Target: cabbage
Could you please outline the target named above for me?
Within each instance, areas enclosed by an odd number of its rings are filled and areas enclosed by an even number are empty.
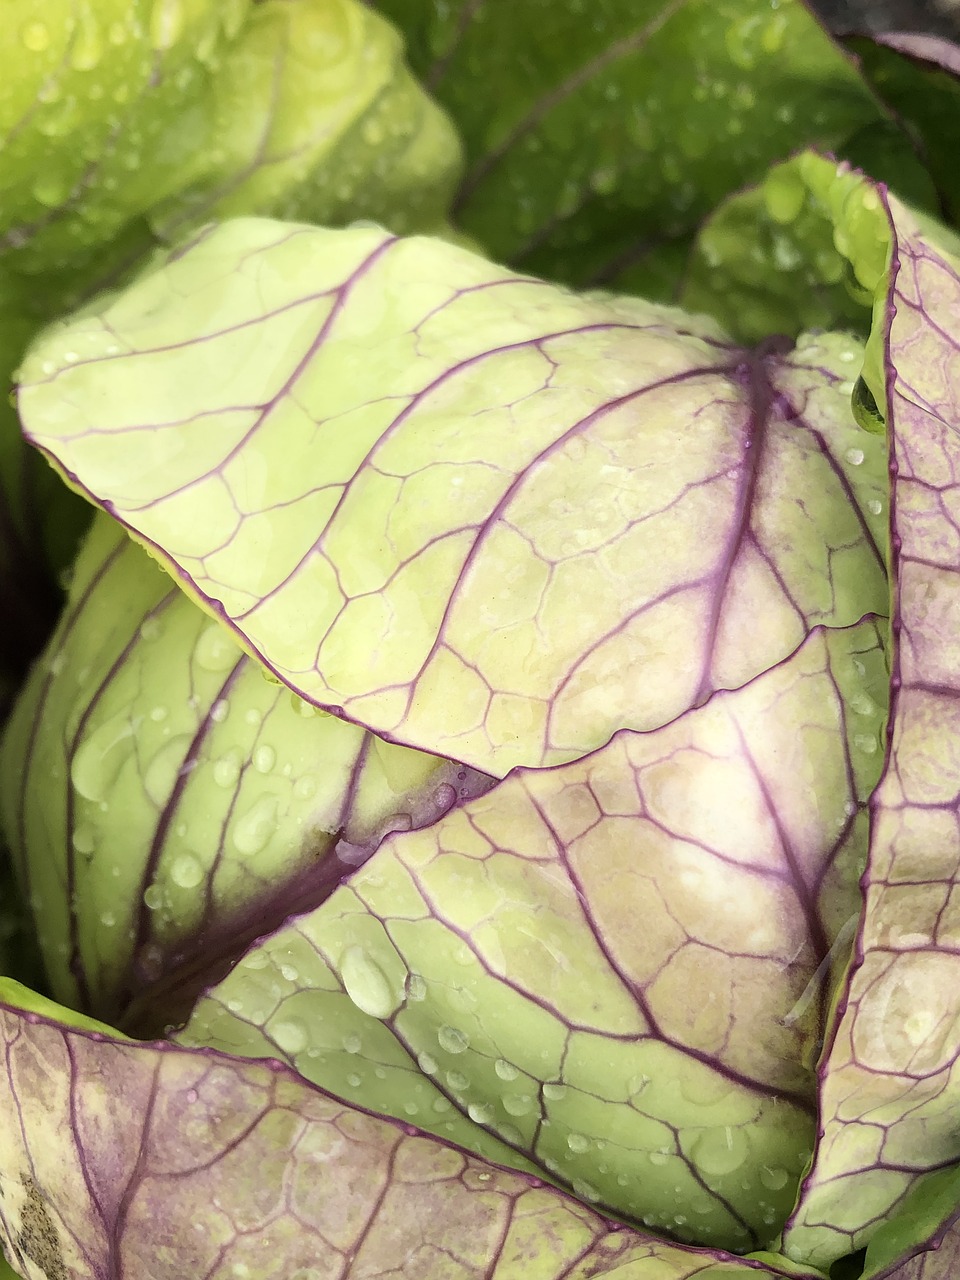
[[[8,712],[0,748],[0,818],[10,865],[0,882],[0,1244],[22,1280],[231,1278],[481,1280],[692,1279],[947,1280],[960,1264],[960,920],[958,570],[960,255],[950,134],[957,122],[956,51],[944,43],[855,41],[856,63],[797,4],[525,3],[496,16],[483,5],[270,0],[251,5],[155,4],[75,9],[54,25],[25,8],[4,39],[20,48],[0,155],[0,327],[15,385],[1,447]]]

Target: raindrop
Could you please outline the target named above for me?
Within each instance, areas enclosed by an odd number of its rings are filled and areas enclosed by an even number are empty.
[[[217,724],[223,723],[226,719],[229,712],[229,702],[223,698],[214,703],[210,711],[210,720]]]
[[[664,1151],[659,1150],[650,1152],[648,1158],[651,1164],[658,1166],[663,1166],[669,1161],[669,1153]]]
[[[359,1035],[353,1033],[344,1037],[342,1042],[344,1051],[349,1054],[353,1055],[358,1054],[362,1051],[362,1041]]]
[[[123,766],[133,753],[133,736],[139,722],[131,718],[129,714],[123,713],[100,725],[79,747],[71,763],[70,775],[73,786],[82,797],[95,802],[105,801]]]
[[[566,1086],[558,1083],[545,1083],[542,1087],[543,1097],[550,1101],[559,1101],[565,1097],[567,1090]]]
[[[417,1060],[419,1068],[425,1075],[434,1075],[438,1070],[438,1062],[429,1054],[425,1052],[419,1054]]]
[[[775,1167],[761,1166],[759,1173],[759,1179],[763,1186],[772,1191],[778,1191],[783,1189],[789,1180],[790,1175],[786,1169]]]
[[[470,1104],[467,1109],[468,1116],[471,1120],[480,1125],[485,1125],[490,1123],[494,1115],[494,1111],[492,1106],[486,1103]]]
[[[457,1092],[463,1093],[469,1088],[470,1084],[468,1077],[460,1072],[452,1071],[446,1073],[446,1081],[449,1087]]]
[[[584,1154],[590,1148],[590,1141],[586,1136],[576,1133],[570,1133],[567,1137],[567,1144],[572,1153]]]
[[[75,850],[80,854],[89,855],[95,851],[96,833],[94,828],[88,824],[81,824],[74,831],[72,835],[72,843]]]
[[[53,208],[62,204],[67,198],[69,191],[63,180],[55,175],[51,174],[38,178],[31,189],[34,197],[39,203],[48,208]],[[67,360],[69,353],[65,353],[64,359]]]
[[[862,464],[865,456],[863,450],[856,448],[849,448],[845,454],[846,461],[854,466],[858,466]]]
[[[316,780],[311,775],[303,775],[297,781],[294,787],[294,793],[297,798],[302,799],[310,799],[316,794],[317,788]]]
[[[184,30],[185,15],[181,0],[154,0],[149,19],[149,39],[154,48],[160,51],[169,50],[180,38]]]
[[[102,58],[102,38],[97,22],[88,9],[84,6],[78,25],[77,32],[70,51],[70,64],[76,71],[87,71],[94,69]]]
[[[875,754],[878,748],[878,743],[877,739],[874,735],[860,734],[856,734],[853,739],[854,745],[860,750],[869,755]]]
[[[232,835],[234,846],[241,855],[251,856],[260,853],[267,845],[276,832],[278,802],[276,796],[264,796],[254,803],[234,825]]]
[[[340,962],[340,974],[347,994],[358,1009],[372,1017],[382,1019],[390,1017],[399,1008],[401,1001],[396,989],[377,962],[362,946],[351,946],[345,951]]]
[[[534,1105],[534,1100],[531,1094],[524,1093],[522,1094],[507,1094],[503,1096],[502,1103],[504,1110],[513,1117],[520,1117],[530,1113]]]
[[[254,767],[260,774],[269,774],[273,769],[276,763],[276,751],[272,746],[266,744],[256,747],[253,756]]]
[[[41,21],[33,21],[26,24],[21,31],[21,40],[26,49],[35,53],[42,53],[50,46],[50,35],[47,26]]]
[[[288,1019],[275,1024],[270,1027],[271,1037],[278,1047],[287,1054],[294,1055],[299,1053],[307,1046],[309,1039],[308,1031],[304,1023],[298,1019]]]
[[[235,785],[239,777],[241,769],[241,762],[239,750],[234,749],[215,762],[213,769],[214,781],[223,788],[230,788]]]
[[[407,999],[414,1002],[421,1002],[426,998],[427,990],[427,985],[425,979],[420,975],[416,973],[409,973],[406,983],[406,991]]]
[[[715,1129],[707,1130],[699,1137],[694,1145],[692,1154],[698,1168],[708,1175],[721,1176],[730,1174],[741,1168],[747,1158],[748,1150],[748,1141],[742,1129],[725,1126]]]
[[[517,1079],[519,1075],[519,1070],[513,1064],[501,1058],[496,1060],[495,1065],[495,1070],[498,1077],[504,1081],[512,1081]]]
[[[195,887],[200,884],[204,876],[204,870],[198,858],[189,853],[182,853],[175,858],[170,869],[170,877],[174,884],[179,887],[187,889]]]
[[[440,1046],[444,1051],[453,1054],[463,1053],[469,1046],[469,1037],[459,1029],[448,1025],[444,1025],[439,1028],[437,1035]]]
[[[114,913],[110,911],[103,911],[100,916],[100,923],[107,928],[112,928],[116,923],[116,917]]]
[[[878,515],[882,513],[883,507],[882,501],[878,499],[870,499],[867,503],[867,507],[871,514]]]
[[[235,665],[240,655],[238,647],[222,627],[215,622],[208,625],[201,633],[196,643],[194,654],[197,664],[205,670],[215,673],[226,671]]]
[[[361,1074],[357,1073],[349,1073],[346,1078],[347,1082],[351,1087],[356,1088],[362,1084],[363,1078]]]
[[[164,902],[164,893],[162,888],[156,884],[152,884],[144,891],[143,898],[144,903],[149,910],[155,910],[162,906]]]

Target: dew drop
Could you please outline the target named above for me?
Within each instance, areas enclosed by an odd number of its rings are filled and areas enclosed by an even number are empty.
[[[145,891],[143,895],[143,901],[149,910],[155,910],[162,906],[164,902],[164,893],[162,888],[156,884],[151,884]]]
[[[382,1019],[390,1017],[400,1006],[401,1000],[394,986],[377,962],[362,946],[350,946],[344,953],[340,962],[340,974],[347,994],[357,1008],[371,1017]]]
[[[495,1061],[495,1070],[498,1077],[502,1080],[507,1082],[516,1080],[519,1075],[519,1069],[505,1059],[500,1058]]]
[[[790,1175],[786,1169],[775,1167],[761,1166],[759,1173],[759,1179],[763,1186],[772,1191],[778,1191],[783,1189],[789,1180]]]
[[[876,515],[881,515],[883,508],[883,504],[881,500],[877,499],[870,499],[867,503],[867,507],[871,514]]]
[[[75,37],[72,44],[69,57],[70,64],[76,71],[92,71],[100,62],[103,50],[100,29],[92,13],[84,6],[79,20]]]
[[[446,1081],[449,1087],[457,1092],[465,1092],[470,1086],[470,1082],[467,1076],[461,1072],[455,1071],[446,1072]]]
[[[362,1075],[358,1073],[349,1073],[346,1078],[348,1085],[354,1088],[359,1087],[363,1081]]]
[[[102,925],[107,928],[112,928],[116,923],[116,917],[114,913],[110,911],[103,911],[99,918]]]
[[[527,1093],[512,1093],[503,1095],[502,1102],[504,1110],[513,1117],[520,1117],[530,1113],[534,1106],[534,1099],[532,1095]]]
[[[276,752],[274,748],[266,743],[257,747],[253,755],[253,761],[255,769],[262,774],[269,774],[273,769],[276,763]]]
[[[35,53],[42,53],[50,46],[50,35],[47,26],[41,21],[33,21],[27,23],[21,30],[21,41],[26,49]]]
[[[444,1051],[453,1054],[463,1053],[469,1046],[469,1038],[462,1030],[446,1024],[439,1028],[437,1035],[440,1046]]]
[[[467,1111],[469,1118],[477,1124],[482,1125],[488,1124],[492,1121],[494,1114],[494,1110],[492,1106],[486,1103],[475,1103],[468,1106]]]
[[[51,174],[39,177],[31,189],[34,197],[42,206],[49,208],[54,208],[64,203],[68,196],[70,190],[60,177]],[[64,359],[67,360],[69,353],[65,353]]]
[[[727,1126],[704,1131],[694,1144],[692,1153],[697,1167],[706,1174],[714,1176],[722,1176],[730,1174],[741,1168],[748,1156],[748,1141],[742,1130]]]
[[[261,852],[267,845],[276,832],[278,802],[276,796],[265,796],[257,800],[234,825],[232,835],[234,846],[241,855],[252,856]]]
[[[309,1042],[309,1035],[305,1025],[300,1019],[287,1019],[274,1024],[269,1028],[272,1039],[281,1050],[288,1054],[293,1055],[302,1052]]]
[[[84,823],[77,826],[72,835],[72,845],[77,852],[83,855],[89,855],[94,852],[96,841],[96,832],[92,826]]]
[[[241,760],[238,749],[233,749],[215,762],[213,769],[213,777],[217,785],[226,789],[234,786],[239,778],[241,769]]]
[[[343,1048],[346,1053],[353,1055],[359,1054],[362,1050],[362,1041],[359,1035],[353,1033],[345,1036],[342,1042]]]
[[[426,998],[427,992],[427,985],[425,980],[420,974],[414,973],[409,973],[406,983],[406,995],[408,1000],[415,1002],[421,1002]]]
[[[586,1136],[576,1133],[570,1133],[567,1137],[567,1145],[572,1152],[579,1154],[585,1153],[590,1148],[590,1141]]]
[[[543,1097],[549,1101],[557,1101],[561,1100],[566,1096],[567,1088],[565,1085],[557,1083],[545,1083],[542,1087]]]
[[[151,45],[158,51],[169,50],[180,38],[184,30],[185,16],[181,0],[154,0],[149,19],[149,37]]]
[[[195,646],[194,653],[197,664],[205,670],[215,673],[227,671],[236,664],[240,656],[240,650],[230,636],[219,624],[214,622],[205,627],[198,638]]]
[[[182,853],[175,858],[170,869],[170,877],[174,884],[182,888],[187,889],[195,887],[202,882],[204,875],[203,866],[197,857],[189,853]]]
[[[849,448],[845,453],[845,457],[848,463],[853,466],[858,466],[862,464],[865,456],[863,450],[856,448]]]
[[[124,765],[133,753],[133,737],[139,723],[125,713],[112,718],[98,727],[82,742],[71,763],[70,772],[71,781],[76,791],[86,799],[100,803],[106,800]]]
[[[651,1164],[660,1168],[667,1163],[670,1157],[670,1153],[660,1150],[649,1152],[648,1158]]]
[[[213,704],[210,711],[210,719],[213,723],[220,724],[226,720],[229,712],[229,702],[225,699],[220,699]]]
[[[434,1075],[438,1070],[438,1062],[429,1054],[425,1052],[419,1054],[417,1060],[419,1069],[426,1075]]]
[[[861,751],[868,755],[874,755],[878,748],[878,742],[875,735],[860,734],[856,734],[853,739],[854,745]]]

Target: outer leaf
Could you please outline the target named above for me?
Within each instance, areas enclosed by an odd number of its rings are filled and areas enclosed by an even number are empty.
[[[953,503],[960,465],[960,406],[954,369],[960,332],[960,259],[896,201],[889,202],[894,257],[885,298],[886,397],[894,487],[892,513],[895,604],[890,744],[884,776],[873,797],[871,851],[865,882],[865,916],[821,1081],[821,1133],[814,1164],[785,1240],[790,1254],[823,1263],[862,1243],[934,1170],[956,1169],[960,1160],[956,1115],[960,1076],[960,1017],[955,996],[960,982],[960,934],[956,913],[958,855],[960,851],[956,814],[960,772],[954,752],[960,720],[960,682],[954,640],[960,600],[957,578],[958,538]]]
[[[580,0],[505,5],[494,0],[457,0],[437,6],[413,0],[382,0],[379,6],[406,31],[413,68],[456,121],[467,146],[467,174],[456,205],[457,220],[496,258],[539,274],[583,284],[612,282],[647,296],[672,297],[696,224],[729,192],[759,178],[771,162],[809,144],[843,154],[872,140],[880,176],[915,184],[924,180],[909,145],[855,68],[801,3],[788,0],[773,7],[765,0],[592,0],[586,11]]]
[[[394,835],[324,906],[265,939],[195,1010],[180,1039],[248,1054],[279,1055],[335,1093],[473,1145],[468,1119],[589,1200],[676,1236],[743,1250],[771,1240],[789,1209],[812,1136],[813,1069],[831,950],[844,956],[859,903],[857,885],[866,835],[863,807],[876,781],[885,669],[874,624],[814,634],[794,657],[737,692],[722,695],[657,732],[623,733],[591,757],[550,770],[517,771],[495,789],[420,831]]]
[[[934,37],[899,33],[872,38],[860,36],[850,38],[845,42],[857,55],[865,75],[883,99],[920,134],[923,144],[925,162],[937,185],[944,213],[956,224],[960,219],[960,179],[955,162],[955,142],[960,114],[960,47],[952,42]]]
[[[751,351],[731,345],[712,323],[637,301],[570,294],[511,274],[437,240],[397,241],[372,228],[333,233],[243,220],[205,236],[107,306],[48,334],[24,364],[20,406],[28,434],[76,484],[127,525],[286,683],[305,698],[398,739],[502,776],[512,765],[550,763],[582,755],[623,725],[647,729],[673,718],[717,688],[737,686],[789,655],[813,625],[846,625],[888,606],[879,514],[885,493],[879,441],[862,440],[850,418],[844,380],[859,351],[849,338],[824,338],[789,356],[778,342]]]
[[[288,1280],[522,1280],[694,1280],[731,1280],[815,1274],[676,1246],[615,1226],[586,1207],[531,1179],[493,1166],[416,1131],[355,1110],[311,1088],[280,1064],[243,1063],[215,1053],[127,1043],[86,1031],[53,1019],[0,1003],[4,1051],[0,1097],[0,1159],[5,1175],[0,1210],[0,1238],[24,1280],[103,1280],[119,1274],[162,1280],[265,1279],[282,1274]]]
[[[185,154],[208,143],[210,123],[207,95],[209,68],[240,29],[251,0],[87,0],[62,0],[51,17],[29,0],[15,0],[6,6],[0,52],[4,66],[11,69],[0,114],[0,201],[0,252],[16,252],[18,264],[36,270],[68,266],[85,251],[110,242],[123,225],[177,185]]]
[[[221,627],[190,602],[114,522],[102,517],[78,561],[64,618],[12,719],[0,759],[4,824],[33,913],[54,991],[69,1003],[116,1023],[156,1034],[188,1010],[199,987],[225,971],[250,942],[292,913],[321,903],[343,876],[372,852],[385,830],[422,825],[465,797],[486,789],[492,780],[454,764],[379,741],[356,726],[319,714],[281,687],[267,682]]]
[[[258,5],[212,82],[214,146],[199,148],[191,159],[197,174],[184,190],[151,214],[151,222],[166,239],[179,227],[252,211],[336,226],[359,217],[374,218],[396,231],[437,227],[444,222],[461,166],[460,143],[447,119],[411,76],[402,59],[402,42],[393,28],[369,8],[353,0],[268,0]]]

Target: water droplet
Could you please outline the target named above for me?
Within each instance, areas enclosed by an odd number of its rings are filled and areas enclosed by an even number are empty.
[[[692,1156],[698,1168],[705,1174],[718,1177],[730,1174],[740,1169],[748,1156],[748,1141],[742,1129],[724,1126],[704,1131],[693,1146]]]
[[[175,858],[170,869],[170,877],[175,885],[187,889],[195,887],[201,883],[204,877],[204,869],[198,858],[191,853],[182,853]]]
[[[860,750],[869,755],[875,754],[878,748],[878,742],[876,736],[864,734],[856,734],[853,739],[854,745]]]
[[[420,974],[414,973],[409,973],[406,984],[406,991],[407,999],[414,1002],[421,1002],[426,998],[427,992],[427,985],[425,980]]]
[[[44,52],[50,45],[50,35],[47,26],[41,21],[30,21],[21,30],[21,40],[24,46],[31,52],[38,53]]]
[[[504,1081],[512,1081],[517,1079],[519,1075],[519,1070],[511,1063],[502,1058],[495,1061],[495,1070],[498,1077]]]
[[[349,1073],[346,1078],[347,1082],[351,1087],[356,1088],[362,1084],[363,1078],[361,1074],[357,1073]]]
[[[96,831],[91,825],[83,823],[76,827],[72,835],[72,845],[79,854],[88,855],[94,852],[96,841]]]
[[[306,1026],[300,1019],[287,1019],[271,1025],[269,1029],[272,1039],[281,1050],[290,1055],[294,1055],[302,1052],[309,1042],[309,1034]]]
[[[845,458],[850,465],[857,466],[862,464],[865,456],[863,450],[856,448],[848,448],[845,453]]]
[[[276,763],[276,751],[272,746],[264,744],[257,747],[254,752],[253,759],[254,766],[257,771],[262,774],[269,774],[273,769]]]
[[[439,1028],[437,1035],[440,1046],[444,1051],[453,1054],[463,1053],[469,1046],[469,1037],[462,1031],[450,1025],[444,1025]]]
[[[189,735],[178,735],[167,740],[151,759],[144,773],[143,786],[149,798],[157,805],[163,805],[171,796],[182,771],[192,763],[187,758],[192,739]]]
[[[651,1164],[661,1167],[667,1163],[670,1157],[670,1152],[662,1150],[656,1150],[649,1153],[648,1158]]]
[[[294,786],[294,795],[300,799],[310,799],[316,794],[317,788],[316,780],[310,775],[302,775],[297,781]]]
[[[429,1054],[425,1052],[419,1054],[417,1060],[419,1068],[425,1075],[434,1075],[438,1070],[438,1062]]]
[[[65,202],[69,194],[69,188],[60,177],[50,174],[39,177],[31,189],[34,197],[39,203],[46,207],[51,208],[57,207]]]
[[[783,1189],[789,1180],[790,1175],[786,1169],[775,1167],[761,1166],[759,1173],[759,1179],[763,1186],[772,1191],[778,1191]]]
[[[110,911],[103,911],[100,916],[100,923],[107,928],[112,928],[116,923],[116,917],[114,913]]]
[[[276,833],[278,801],[275,796],[263,796],[253,804],[241,818],[234,824],[232,833],[233,843],[239,853],[246,856],[252,856],[262,851]]]
[[[468,1106],[467,1111],[469,1118],[476,1123],[482,1125],[488,1124],[492,1121],[494,1114],[494,1109],[490,1104],[484,1103],[473,1103]]]
[[[543,1096],[546,1100],[553,1101],[557,1101],[561,1100],[566,1096],[567,1088],[565,1085],[557,1083],[544,1083],[542,1087]]]
[[[361,946],[351,946],[345,951],[340,962],[340,974],[347,994],[358,1009],[372,1017],[382,1019],[390,1017],[400,1007],[401,999],[396,989],[375,959]]]
[[[567,1144],[572,1153],[584,1154],[590,1147],[590,1141],[586,1136],[576,1133],[570,1133],[567,1137]]]
[[[212,705],[210,712],[210,718],[214,723],[219,724],[223,723],[226,719],[229,712],[229,702],[225,699],[220,699]]]
[[[344,1037],[342,1043],[345,1052],[352,1055],[359,1054],[362,1050],[362,1040],[359,1035],[352,1033]]]
[[[883,507],[882,501],[878,499],[869,499],[866,505],[871,514],[878,515],[882,513]]]
[[[232,788],[236,783],[241,773],[241,758],[239,750],[234,748],[214,763],[213,771],[214,781],[223,788]]]
[[[297,715],[303,718],[312,718],[318,714],[318,709],[295,693],[291,693],[290,700],[291,706]]]
[[[505,1111],[513,1117],[520,1117],[530,1113],[534,1106],[534,1099],[532,1095],[527,1093],[519,1094],[505,1094],[502,1099],[502,1104]]]
[[[208,671],[215,673],[227,671],[234,666],[240,657],[240,650],[227,632],[217,622],[208,625],[199,636],[194,649],[194,656],[198,665]]]
[[[149,39],[153,47],[159,51],[167,50],[177,43],[183,33],[185,21],[184,9],[181,0],[154,0],[149,19]]]
[[[133,753],[134,735],[140,721],[132,719],[129,714],[123,713],[102,724],[81,743],[71,763],[70,775],[73,786],[81,796],[95,802],[102,802],[106,800],[124,765]]]
[[[149,910],[155,910],[163,905],[165,896],[162,888],[156,884],[152,884],[144,891],[143,898],[144,903]]]
[[[82,10],[77,24],[76,33],[71,46],[69,58],[71,67],[79,71],[88,71],[94,69],[102,58],[102,38],[98,24],[93,14],[85,5]]]

